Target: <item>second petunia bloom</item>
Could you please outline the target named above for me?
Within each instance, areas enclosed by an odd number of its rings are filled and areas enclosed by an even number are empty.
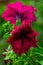
[[[36,11],[36,7],[35,9],[34,7],[25,5],[20,2],[15,2],[11,4],[8,4],[6,7],[6,9],[2,15],[2,16],[6,21],[10,21],[11,24],[15,24],[16,22],[16,20],[20,20],[21,22],[25,21],[24,22],[26,21],[31,22],[36,21],[36,17],[34,13]]]
[[[36,41],[37,43],[36,37],[38,34],[38,33],[34,31],[31,27],[29,23],[23,23],[21,26],[16,28],[11,32],[12,36],[9,37],[7,41],[8,42],[11,44],[12,48],[16,54],[17,53],[19,55],[20,55],[27,52],[31,47],[37,47]]]

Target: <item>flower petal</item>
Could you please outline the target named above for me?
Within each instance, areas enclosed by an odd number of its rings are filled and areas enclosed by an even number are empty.
[[[34,7],[25,5],[23,5],[22,10],[22,14],[26,12],[27,12],[31,13],[29,12],[33,13],[35,11]]]
[[[34,13],[31,13],[27,12],[23,15],[23,19],[28,20],[30,22],[36,21],[36,17]]]
[[[22,43],[21,49],[19,53],[20,55],[27,52],[30,48],[30,41],[29,43],[27,39],[24,39]]]
[[[2,17],[7,21],[10,21],[11,24],[14,24],[16,20],[16,14],[12,9],[8,9],[3,13]],[[13,13],[12,14],[12,12],[13,12]]]
[[[11,45],[12,45],[12,50],[13,48],[14,52],[19,53],[19,52],[21,48],[21,40],[15,40],[17,41],[13,41]]]
[[[36,17],[34,13],[35,9],[35,8],[31,6],[27,6],[25,4],[22,8],[22,13],[23,19],[27,20],[31,22],[36,21]]]
[[[13,3],[8,5],[7,8],[11,8],[15,10],[17,14],[18,13],[21,13],[22,5],[22,3],[20,2],[15,2]]]

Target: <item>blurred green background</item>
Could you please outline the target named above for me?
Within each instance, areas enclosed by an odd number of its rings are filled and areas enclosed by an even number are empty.
[[[37,31],[39,33],[38,40],[39,40],[38,44],[43,48],[43,0],[19,0],[22,2],[27,5],[31,5],[37,8],[37,12],[35,13],[37,17],[37,21],[33,23],[32,24],[33,29]],[[9,2],[10,3],[17,1],[15,0],[9,0],[9,1],[7,4],[6,2],[4,3],[0,3],[0,65],[5,65],[3,61],[2,54],[4,51],[8,46],[8,45],[4,39],[3,41],[3,36],[4,32],[2,30],[2,26],[4,22],[5,24],[5,22],[2,18],[2,16],[1,18],[3,11],[4,13],[5,7]]]

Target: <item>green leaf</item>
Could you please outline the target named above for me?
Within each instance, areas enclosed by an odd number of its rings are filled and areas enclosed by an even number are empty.
[[[9,20],[8,22],[4,23],[2,26],[3,29],[5,33],[9,33],[14,29],[14,25],[10,24]]]
[[[11,50],[11,45],[8,46],[8,51]]]
[[[21,25],[21,21],[19,20],[17,20],[16,23],[17,26],[20,26]]]
[[[28,65],[28,62],[25,62],[24,65]]]
[[[39,63],[42,65],[43,65],[43,61],[42,59]]]
[[[10,55],[8,56],[7,56],[3,59],[5,60],[9,60],[10,59]]]
[[[6,40],[7,40],[10,35],[11,37],[11,34],[7,33],[5,33],[3,37],[5,41]]]
[[[2,27],[7,28],[10,24],[9,20],[8,22],[4,23],[2,26]]]

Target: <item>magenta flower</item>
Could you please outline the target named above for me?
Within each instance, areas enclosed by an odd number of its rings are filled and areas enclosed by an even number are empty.
[[[11,32],[12,34],[13,35],[9,37],[7,41],[8,42],[12,45],[12,49],[15,50],[13,51],[19,55],[23,54],[21,53],[25,53],[32,47],[37,47],[36,41],[37,43],[36,36],[39,34],[33,30],[32,29],[30,25],[28,24],[30,23],[25,24],[27,23],[24,24],[24,23],[19,27],[16,28]]]
[[[15,24],[16,20],[21,20],[23,22],[24,21],[33,22],[31,21],[36,21],[36,17],[34,13],[36,11],[36,7],[35,9],[34,7],[25,5],[20,2],[16,2],[12,4],[8,4],[6,7],[6,10],[5,11],[2,15],[2,16],[6,21],[10,21],[11,24]]]

